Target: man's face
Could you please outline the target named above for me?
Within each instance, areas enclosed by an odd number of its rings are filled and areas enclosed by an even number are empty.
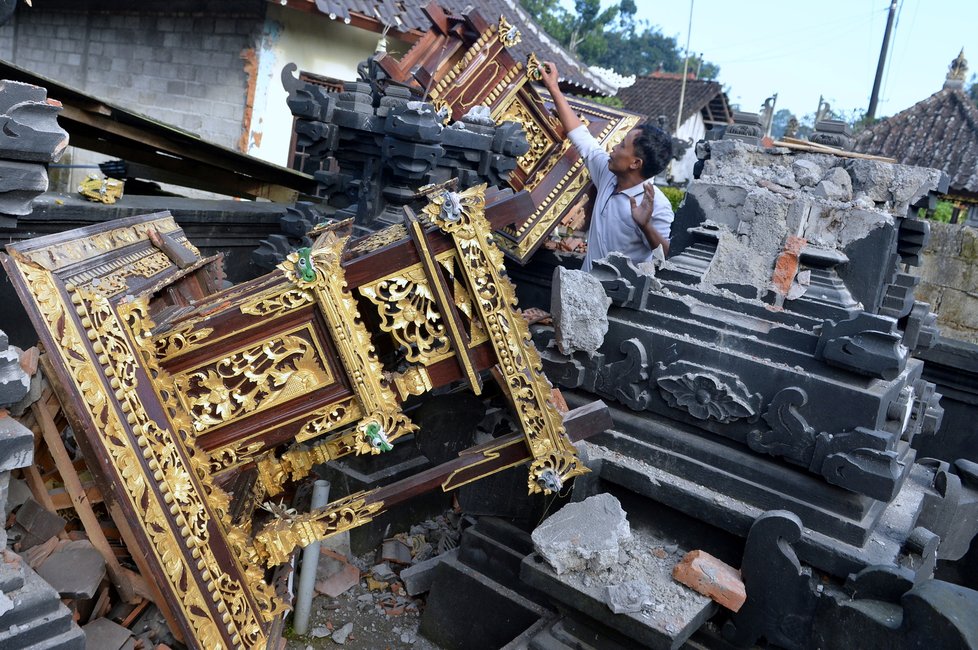
[[[628,133],[624,139],[611,150],[609,162],[609,170],[618,175],[626,174],[633,170],[640,170],[642,165],[642,160],[636,156],[634,148],[634,139],[641,134],[639,129],[633,129]]]

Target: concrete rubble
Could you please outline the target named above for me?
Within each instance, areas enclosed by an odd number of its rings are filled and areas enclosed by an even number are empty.
[[[581,351],[592,354],[599,348],[608,330],[607,310],[612,300],[606,296],[600,282],[590,274],[557,267],[553,277],[553,293],[559,297],[555,300],[552,316],[555,328],[557,344],[563,353],[570,354],[576,351]]]
[[[617,499],[607,493],[587,498],[583,502],[569,504],[547,519],[533,531],[532,536],[535,551],[541,555],[558,575],[583,570],[599,571],[608,569],[618,563],[621,544],[631,538],[631,532],[626,515]]]

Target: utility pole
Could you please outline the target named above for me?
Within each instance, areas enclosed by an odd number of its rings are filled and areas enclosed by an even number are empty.
[[[874,83],[870,99],[869,106],[866,117],[866,122],[870,123],[874,120],[878,102],[880,87],[881,85],[889,41],[892,33],[897,5],[897,0],[891,0],[886,26]]]
[[[681,84],[681,89],[676,124],[676,131],[677,135],[682,122],[682,114],[686,88],[689,63],[689,50],[691,34],[691,29],[693,17],[693,8],[694,0],[690,0],[690,5],[689,24],[687,34],[687,40],[685,52],[685,59]]]

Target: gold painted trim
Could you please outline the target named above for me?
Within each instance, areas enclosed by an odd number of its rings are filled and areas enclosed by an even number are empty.
[[[440,271],[436,262],[432,255],[423,226],[415,217],[409,220],[409,226],[415,234],[414,241],[424,268],[428,276],[433,279],[434,290],[436,298],[435,305],[443,306],[445,310],[451,310],[453,302],[449,298],[442,284],[436,280],[440,275]],[[481,394],[481,381],[468,353],[469,348],[462,333],[458,330],[456,320],[450,312],[442,315],[442,321],[448,330],[452,348],[456,351],[455,356],[473,392],[477,396]]]
[[[206,493],[220,493],[209,482],[200,461],[172,433],[149,416],[136,390],[141,374],[137,371],[139,355],[119,318],[131,323],[143,320],[138,304],[118,318],[105,296],[68,284],[65,288],[71,303],[65,300],[51,272],[17,252],[10,256],[34,298],[49,346],[86,408],[80,414],[107,454],[106,468],[112,472],[131,511],[140,513],[149,549],[162,572],[161,583],[173,596],[196,641],[203,647],[239,646],[249,648],[263,647],[267,641],[260,621],[274,615],[273,610],[258,611],[258,602],[252,601],[243,585],[232,580],[218,562],[208,541],[221,523],[213,518]],[[76,323],[85,323],[85,339]],[[155,490],[149,490],[146,478],[155,482]],[[44,259],[44,249],[34,252]],[[193,566],[188,559],[199,558]]]
[[[487,328],[505,384],[520,423],[533,461],[528,481],[529,493],[552,493],[555,484],[563,484],[569,478],[586,473],[587,469],[577,458],[573,447],[566,435],[561,417],[550,401],[552,388],[542,373],[542,364],[536,349],[527,342],[531,339],[527,323],[516,310],[515,288],[502,272],[503,264],[502,254],[493,244],[491,228],[484,215],[484,184],[459,193],[442,192],[434,195],[424,211],[430,219],[453,239],[466,280],[476,299],[475,306]],[[557,480],[547,480],[554,475]]]

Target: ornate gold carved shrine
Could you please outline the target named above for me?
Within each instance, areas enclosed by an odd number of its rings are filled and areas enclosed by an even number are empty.
[[[528,83],[535,62],[520,64],[504,49],[521,37],[505,19],[493,25],[473,15],[432,17],[434,26],[400,62],[384,57],[380,63],[393,81],[430,90],[430,99],[457,119],[475,104],[489,105],[493,117],[522,123],[531,143],[510,180],[517,194],[477,187],[455,192],[452,185],[424,188],[403,222],[352,242],[343,224],[316,228],[314,246],[291,254],[275,272],[223,290],[219,257],[202,258],[167,212],[129,218],[10,245],[3,263],[41,338],[54,373],[50,377],[117,525],[139,550],[132,555],[152,583],[169,624],[194,648],[264,648],[288,603],[270,584],[268,568],[288,560],[297,547],[367,522],[394,504],[429,488],[451,490],[509,467],[527,463],[529,493],[552,493],[584,471],[570,440],[608,427],[607,410],[587,406],[561,418],[550,401],[551,390],[503,269],[503,253],[524,262],[588,187],[587,173],[565,142],[545,96]],[[401,408],[404,401],[451,384],[480,393],[492,369],[523,430],[493,440],[421,475],[343,498],[301,515],[269,501],[289,482],[307,477],[314,466],[351,454],[381,454],[417,428]],[[590,130],[609,146],[623,138],[638,118],[590,104],[579,104]]]
[[[523,430],[520,438],[504,438],[462,459],[439,483],[447,490],[517,463],[529,461],[528,490],[548,493],[585,471],[550,400],[551,389],[542,372],[491,233],[495,224],[486,215],[484,186],[458,192],[436,187],[420,216],[408,210],[405,225],[391,238],[373,237],[371,246],[351,242],[336,229],[323,231],[313,247],[290,255],[278,272],[220,292],[215,258],[199,259],[183,269],[161,259],[148,234],[152,230],[185,243],[181,230],[167,212],[126,219],[11,245],[4,265],[34,321],[56,372],[52,381],[75,420],[76,434],[118,513],[118,521],[140,545],[144,573],[152,576],[187,640],[201,647],[264,647],[271,621],[287,607],[266,582],[264,567],[287,561],[296,547],[361,524],[385,509],[396,495],[381,489],[351,495],[308,514],[277,512],[267,520],[230,514],[232,497],[223,487],[245,467],[255,467],[257,479],[244,499],[254,509],[289,481],[305,477],[313,466],[349,454],[380,454],[416,428],[400,408],[404,399],[456,381],[480,391],[483,372],[496,366]],[[378,352],[401,351],[399,372],[383,368]],[[507,202],[498,202],[496,221],[508,218]],[[525,205],[521,194],[508,202]],[[121,278],[104,284],[99,277]]]

